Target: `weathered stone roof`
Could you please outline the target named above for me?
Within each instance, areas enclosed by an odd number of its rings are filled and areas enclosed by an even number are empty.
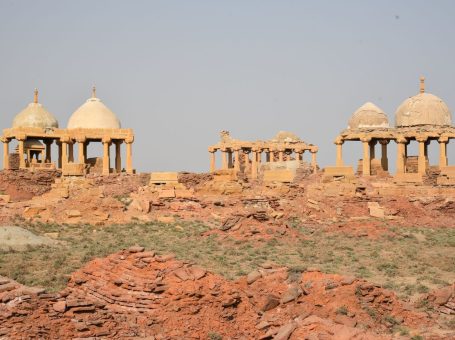
[[[287,131],[279,131],[276,135],[271,141],[284,142],[300,142],[301,140],[297,135],[291,132]]]
[[[367,128],[385,128],[389,127],[389,123],[388,118],[384,111],[374,104],[370,102],[367,102],[354,112],[350,119],[348,123],[348,129]]]
[[[80,128],[97,129],[120,129],[121,125],[119,120],[115,114],[98,98],[96,96],[94,88],[92,97],[90,98],[72,114],[68,122],[67,128],[70,129]]]
[[[19,113],[15,117],[13,121],[12,128],[32,127],[43,128],[43,129],[52,128],[58,128],[58,122],[55,117],[42,106],[42,104],[38,103],[38,92],[35,88],[35,97],[34,102],[31,103]]]
[[[395,114],[395,123],[397,127],[426,125],[447,126],[453,125],[452,124],[451,112],[445,102],[435,95],[428,93],[420,93],[405,100],[398,108]]]

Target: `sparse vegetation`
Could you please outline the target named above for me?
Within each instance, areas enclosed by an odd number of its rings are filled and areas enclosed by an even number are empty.
[[[169,224],[156,222],[150,223],[136,223],[101,227],[46,224],[25,225],[25,227],[40,235],[58,232],[59,246],[30,247],[21,252],[13,251],[2,251],[0,258],[0,275],[5,275],[28,285],[43,286],[51,290],[60,290],[65,284],[70,274],[95,257],[101,257],[133,245],[138,244],[161,253],[175,253],[178,258],[193,262],[230,279],[234,279],[246,274],[266,261],[290,267],[289,281],[309,267],[319,267],[323,272],[337,273],[365,278],[397,292],[402,296],[412,296],[446,284],[455,280],[455,230],[446,228],[435,229],[394,227],[389,230],[395,237],[385,236],[377,239],[357,238],[345,234],[325,232],[322,227],[299,226],[294,220],[293,227],[301,232],[300,236],[291,240],[276,238],[255,241],[204,234],[211,229],[201,222],[179,222]],[[417,244],[413,234],[424,234],[425,240]]]
[[[348,314],[348,310],[346,306],[343,306],[339,307],[336,311],[336,313],[342,315],[346,315]]]

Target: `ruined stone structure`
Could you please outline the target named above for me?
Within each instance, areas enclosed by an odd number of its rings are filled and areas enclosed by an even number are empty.
[[[222,170],[232,169],[236,172],[250,173],[253,179],[257,178],[259,169],[262,162],[262,153],[265,153],[265,163],[283,162],[293,159],[297,161],[303,161],[303,152],[308,151],[312,154],[311,164],[315,172],[317,168],[317,164],[316,155],[318,151],[318,147],[312,144],[308,144],[292,133],[283,131],[278,133],[273,139],[266,141],[259,140],[254,142],[232,139],[228,131],[221,131],[220,142],[207,148],[210,154],[210,172],[216,171],[216,151],[221,151]],[[250,153],[253,155],[250,160]]]
[[[12,128],[4,129],[2,139],[4,150],[4,157],[3,161],[4,169],[14,168],[13,156],[18,155],[19,161],[18,167],[22,169],[61,169],[64,175],[81,175],[95,171],[96,159],[87,159],[87,146],[91,143],[100,141],[103,145],[102,165],[99,170],[102,174],[107,175],[112,172],[120,173],[122,171],[121,144],[126,142],[126,162],[125,167],[126,173],[133,174],[132,157],[132,144],[134,140],[133,129],[122,129],[120,122],[114,113],[102,103],[100,99],[96,97],[96,89],[93,88],[92,97],[74,112],[70,118],[66,129],[61,129],[55,117],[44,108],[38,101],[38,92],[35,88],[34,102],[30,104],[14,118]],[[54,141],[58,147],[58,159],[56,164],[51,161],[51,149]],[[112,170],[110,166],[111,157],[109,147],[112,143],[115,144],[115,164]],[[9,154],[9,144],[15,138],[18,142],[16,153]],[[78,160],[74,159],[74,147],[76,143],[78,148]]]
[[[389,142],[394,141],[397,145],[396,173],[395,177],[396,181],[411,182],[421,182],[423,177],[429,173],[428,146],[431,141],[437,141],[439,145],[439,163],[436,169],[440,171],[440,177],[437,181],[441,184],[455,184],[455,167],[448,166],[447,151],[447,145],[450,139],[455,137],[455,129],[452,125],[451,113],[445,103],[435,95],[425,92],[424,78],[420,77],[420,93],[405,100],[398,108],[395,114],[395,127],[390,127],[387,116],[382,110],[372,103],[367,103],[360,107],[350,118],[347,129],[341,132],[335,141],[337,152],[336,166],[326,168],[326,175],[353,175],[353,169],[344,165],[342,154],[342,145],[347,141],[361,141],[363,146],[363,157],[360,163],[362,176],[377,175],[382,172],[387,173],[389,169],[389,161],[387,151]],[[407,147],[411,141],[417,141],[419,145],[419,152],[417,157],[408,155]],[[377,158],[375,145],[381,145],[381,157]]]

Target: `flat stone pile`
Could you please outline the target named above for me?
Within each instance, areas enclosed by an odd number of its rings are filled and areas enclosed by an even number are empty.
[[[229,281],[192,264],[176,260],[172,255],[159,255],[136,246],[101,259],[96,259],[72,275],[67,287],[59,293],[48,294],[41,289],[31,289],[6,278],[0,278],[0,339],[47,338],[110,338],[147,337],[151,339],[281,339],[391,339],[393,327],[400,325],[409,329],[416,334],[431,335],[431,325],[435,322],[425,313],[416,312],[413,308],[398,300],[395,295],[363,280],[321,273],[316,269],[310,269],[302,273],[276,266],[272,263],[264,263],[261,267],[236,281]],[[444,334],[441,339],[451,335]]]

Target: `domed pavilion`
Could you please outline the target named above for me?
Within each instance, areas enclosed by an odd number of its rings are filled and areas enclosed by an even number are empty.
[[[87,147],[90,143],[94,143],[98,142],[103,144],[102,173],[107,175],[111,172],[115,172],[119,173],[122,171],[121,144],[126,143],[126,173],[132,173],[132,145],[134,138],[132,129],[122,129],[120,121],[117,117],[96,95],[95,86],[92,91],[92,96],[71,115],[67,125],[69,152],[69,162],[73,162],[70,166],[74,172],[82,171],[79,169],[88,165],[96,167],[96,159],[88,162],[87,155]],[[115,164],[113,169],[110,168],[111,159],[110,150],[111,143],[115,145]],[[73,143],[78,143],[78,162],[74,163],[73,154]]]
[[[53,115],[46,110],[38,101],[38,92],[35,88],[34,101],[14,117],[12,127],[4,130],[1,140],[4,146],[4,168],[60,169],[63,175],[84,175],[88,173],[101,173],[106,175],[112,172],[122,173],[121,144],[126,143],[126,160],[125,169],[126,173],[133,173],[132,162],[132,144],[134,140],[133,129],[122,129],[118,118],[96,95],[96,91],[93,87],[92,96],[71,115],[66,129],[59,128],[58,122]],[[103,151],[102,164],[98,167],[97,158],[87,159],[87,146],[92,143],[99,142],[103,144]],[[58,163],[53,163],[51,159],[51,148],[54,141],[58,147]],[[110,167],[110,144],[115,144],[115,164],[113,168]],[[15,153],[9,154],[9,143],[13,140],[18,140],[18,146]],[[73,146],[77,143],[78,147],[78,158],[75,162]],[[18,158],[18,162],[14,162],[11,158]]]
[[[436,171],[447,177],[447,173],[452,172],[455,179],[455,168],[448,167],[447,152],[447,144],[450,139],[455,137],[455,129],[452,125],[452,114],[444,101],[435,95],[425,92],[425,79],[421,76],[419,93],[403,101],[396,110],[394,127],[389,126],[387,115],[380,109],[372,103],[366,103],[352,114],[348,124],[348,128],[342,131],[336,139],[337,153],[336,166],[326,168],[326,173],[332,176],[353,176],[353,169],[344,165],[342,154],[342,145],[347,141],[361,141],[363,146],[363,157],[359,162],[359,172],[364,176],[388,174],[388,166],[387,145],[393,140],[397,145],[396,180],[406,182],[422,182],[423,178],[432,171]],[[428,145],[433,141],[437,141],[439,145],[439,164],[435,167],[430,167],[428,159]],[[419,151],[417,156],[408,155],[408,145],[414,141],[418,142]],[[375,146],[381,143],[382,151],[381,159],[376,158]]]

